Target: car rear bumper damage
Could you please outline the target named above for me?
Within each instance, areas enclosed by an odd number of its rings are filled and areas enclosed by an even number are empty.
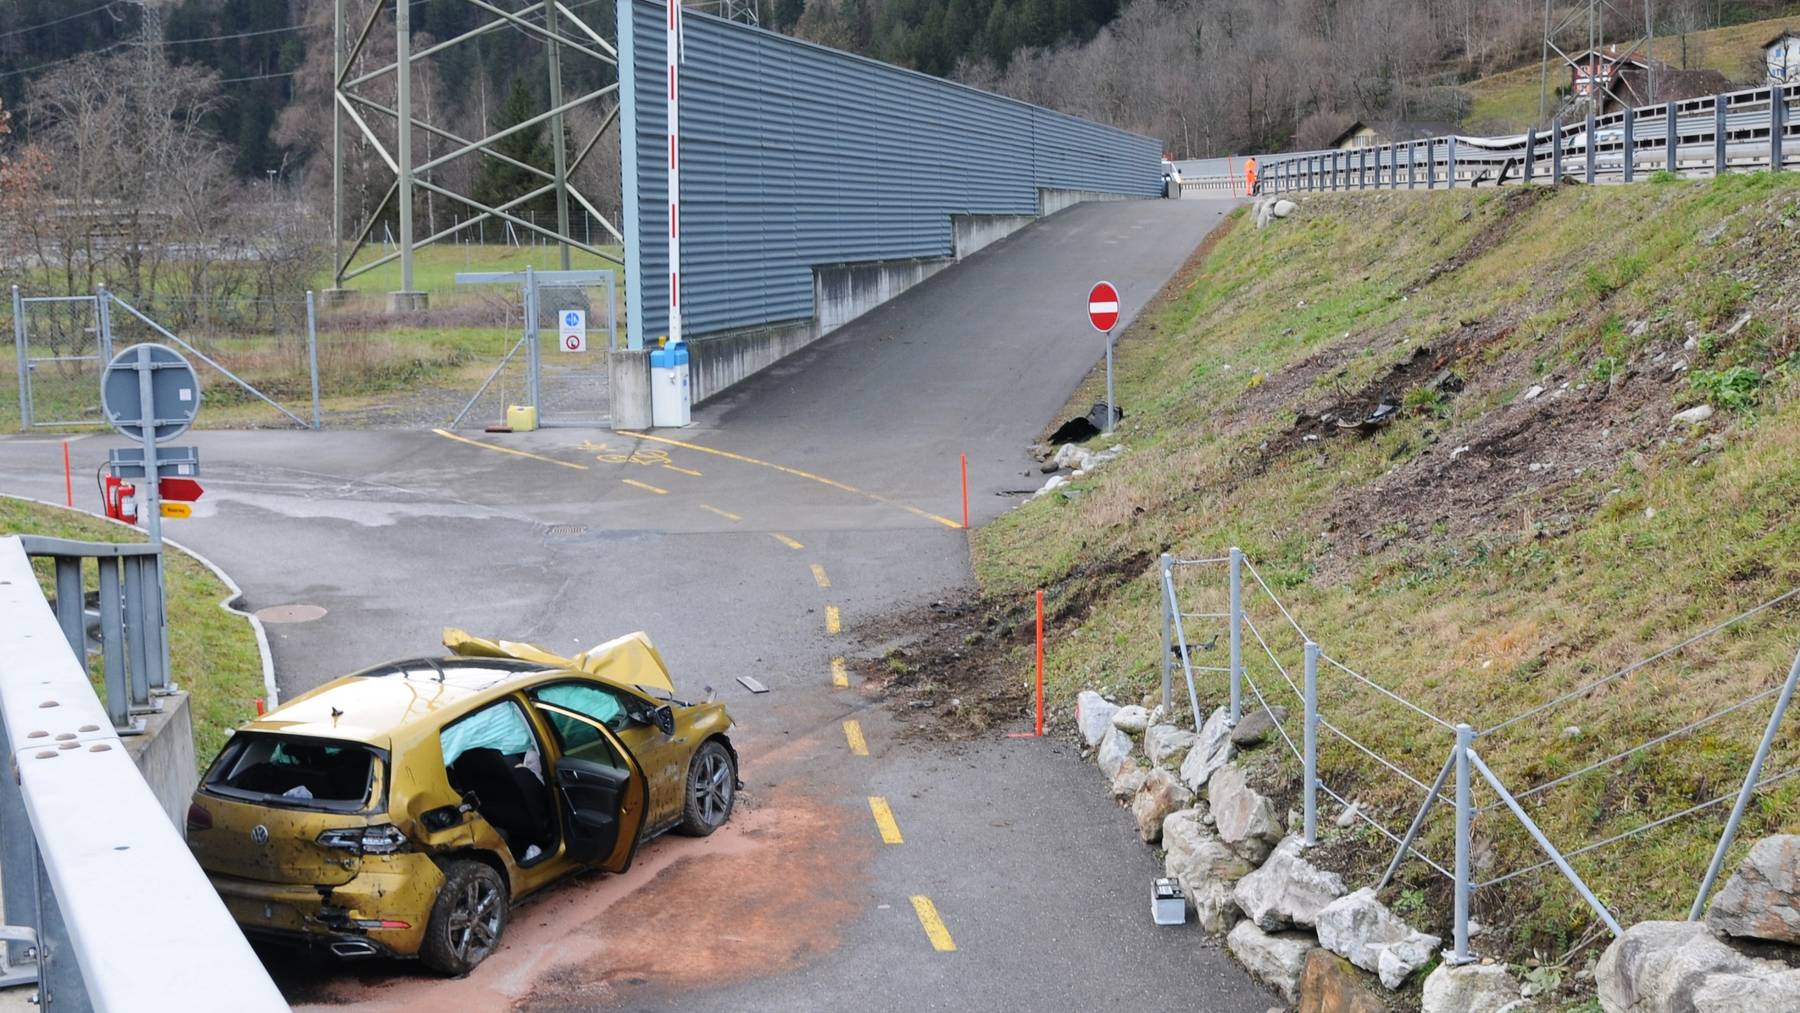
[[[362,871],[347,883],[329,886],[261,882],[213,874],[211,881],[235,919],[248,936],[322,947],[340,957],[415,956],[419,950],[433,904],[444,879],[437,865],[424,853],[365,858]]]

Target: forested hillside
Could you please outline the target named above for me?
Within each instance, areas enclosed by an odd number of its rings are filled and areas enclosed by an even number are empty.
[[[1157,136],[1177,156],[1201,156],[1317,143],[1353,119],[1456,122],[1467,113],[1470,100],[1457,86],[1480,75],[1536,62],[1544,12],[1537,0],[757,0],[760,20],[767,27]],[[231,169],[239,178],[320,185],[320,150],[328,139],[331,0],[14,0],[0,5],[0,100],[20,113],[14,128],[28,139],[37,123],[34,86],[82,53],[112,55],[143,51],[145,38],[158,38],[169,63],[211,71],[224,96],[205,111],[207,128],[230,147]],[[494,124],[516,88],[524,90],[514,105],[541,105],[546,86],[540,46],[522,32],[490,32],[421,63],[418,99],[469,134]],[[1663,0],[1655,5],[1655,31],[1672,36],[1800,10],[1794,0]],[[410,0],[417,47],[454,37],[490,17],[468,0]],[[574,0],[568,6],[604,34],[613,32],[614,0]],[[612,71],[583,60],[569,60],[564,67],[571,88],[608,82]],[[1644,29],[1636,4],[1603,27],[1609,39],[1628,38]],[[374,0],[348,0],[348,23],[359,27]],[[375,31],[369,53],[392,52],[391,32]]]

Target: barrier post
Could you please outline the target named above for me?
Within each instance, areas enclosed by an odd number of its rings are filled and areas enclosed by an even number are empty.
[[[1784,158],[1783,141],[1785,96],[1781,85],[1772,83],[1770,89],[1770,170],[1775,173],[1784,169]]]
[[[1426,189],[1430,190],[1435,189],[1436,175],[1436,140],[1427,140],[1426,145]]]
[[[1044,593],[1042,589],[1038,589],[1035,594],[1036,630],[1036,698],[1035,735],[1041,737],[1044,732]]]
[[[1161,704],[1166,715],[1172,708],[1172,670],[1171,611],[1174,605],[1171,597],[1173,558],[1169,553],[1163,553],[1159,560],[1159,593],[1162,603]]]
[[[65,439],[62,443],[62,452],[65,475],[65,505],[73,508],[72,481],[72,475],[69,442]]]
[[[1243,675],[1242,635],[1244,620],[1242,601],[1242,575],[1243,553],[1238,547],[1232,546],[1229,553],[1229,665],[1230,669],[1229,720],[1233,728],[1238,724],[1242,712],[1241,687]]]
[[[1456,727],[1455,783],[1455,829],[1453,951],[1450,962],[1454,964],[1465,964],[1473,961],[1468,949],[1468,927],[1470,884],[1470,826],[1472,811],[1470,787],[1470,752],[1473,736],[1472,726],[1460,722]]]
[[[1634,144],[1635,122],[1635,110],[1627,105],[1623,112],[1623,129],[1622,133],[1623,149],[1623,159],[1622,178],[1627,184],[1635,180],[1635,155]]]
[[[1597,157],[1596,118],[1591,106],[1586,115],[1585,123],[1584,156],[1585,168],[1584,181],[1588,184],[1594,184],[1596,180]]]
[[[962,502],[962,517],[964,530],[968,530],[970,526],[967,465],[966,453],[962,453],[960,459]]]
[[[320,386],[317,343],[316,310],[315,293],[309,289],[306,293],[306,314],[312,414],[312,427],[315,432],[321,429]]]
[[[1723,95],[1715,95],[1713,99],[1714,115],[1714,159],[1715,177],[1723,175],[1727,168],[1727,113]]]
[[[1552,149],[1551,182],[1553,186],[1560,185],[1563,175],[1564,147],[1563,130],[1561,124],[1553,124],[1551,133]]]
[[[1303,844],[1309,847],[1316,844],[1317,748],[1318,712],[1316,678],[1320,650],[1317,644],[1309,640],[1304,645],[1303,795]]]
[[[1537,147],[1537,133],[1535,127],[1528,129],[1526,137],[1526,144],[1523,171],[1523,182],[1524,186],[1530,186],[1533,180]]]
[[[1665,169],[1673,174],[1679,171],[1679,156],[1680,136],[1677,105],[1676,101],[1668,101],[1665,107]]]

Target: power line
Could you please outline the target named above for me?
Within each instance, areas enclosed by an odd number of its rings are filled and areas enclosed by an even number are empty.
[[[208,37],[198,37],[182,39],[164,40],[161,44],[166,46],[208,42],[226,41],[244,38],[304,30],[310,28],[329,27],[330,22],[310,22],[288,26]]]
[[[44,22],[11,30],[0,34],[0,39],[8,38],[78,19],[102,12],[116,5],[120,0],[108,0],[98,6],[81,12]]]

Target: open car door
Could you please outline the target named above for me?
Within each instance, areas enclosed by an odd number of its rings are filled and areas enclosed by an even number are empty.
[[[625,871],[633,860],[649,806],[648,781],[638,761],[606,725],[552,704],[537,701],[534,705],[556,736],[559,754],[554,765],[555,779],[563,811],[565,853],[573,860],[615,872]]]

